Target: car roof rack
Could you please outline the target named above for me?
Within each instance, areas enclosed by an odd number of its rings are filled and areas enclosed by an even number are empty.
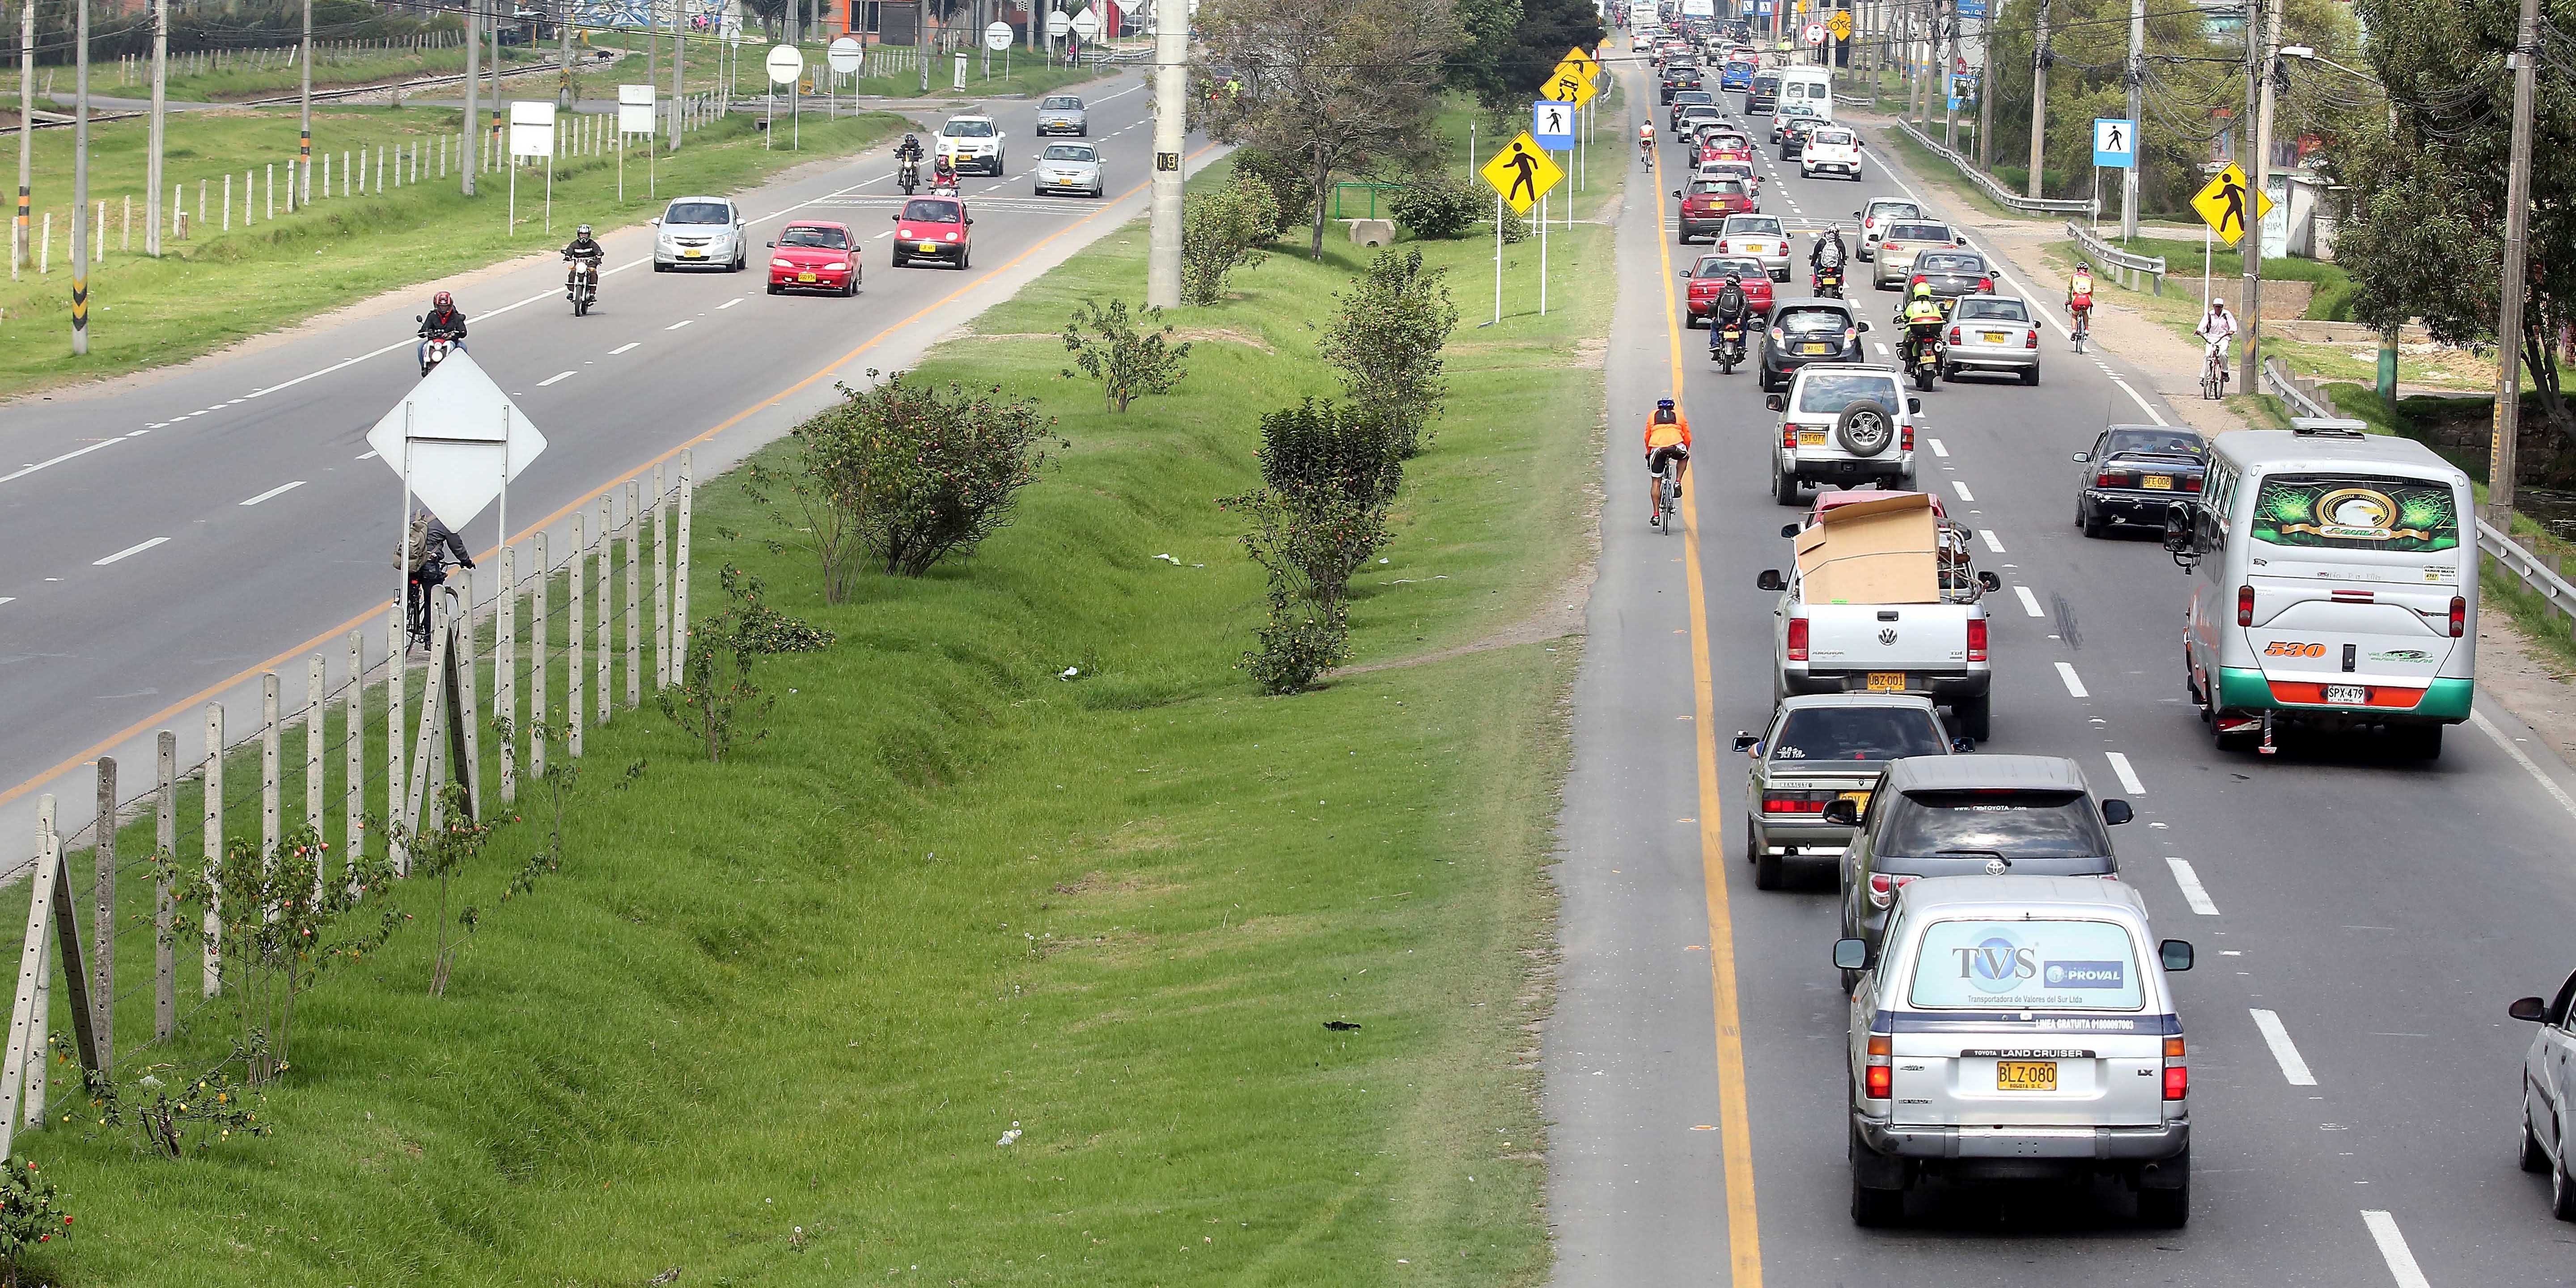
[[[2292,434],[2304,437],[2329,437],[2358,439],[2366,436],[2366,423],[2358,419],[2317,417],[2291,417],[2290,422]]]

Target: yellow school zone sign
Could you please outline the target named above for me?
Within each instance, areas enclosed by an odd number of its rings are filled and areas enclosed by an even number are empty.
[[[1525,130],[1480,168],[1479,174],[1515,212],[1526,215],[1544,195],[1564,180],[1565,173],[1536,142]]]

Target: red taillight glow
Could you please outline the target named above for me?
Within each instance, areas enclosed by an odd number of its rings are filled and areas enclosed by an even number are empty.
[[[2039,343],[2037,330],[2033,329],[2026,334],[2025,349],[2037,350]]]
[[[1882,1064],[1873,1064],[1864,1069],[1865,1096],[1872,1099],[1889,1099],[1892,1095],[1892,1067]]]
[[[1917,878],[1909,875],[1872,874],[1869,881],[1869,897],[1874,907],[1885,908],[1891,904],[1895,892]]]
[[[2254,623],[2254,592],[2250,584],[2240,586],[2237,598],[2237,619],[2239,627],[2251,627]]]
[[[1919,273],[1912,276],[1909,281],[1909,285],[1916,285],[1928,283],[1928,278],[1924,275]]]
[[[2104,488],[2124,486],[2128,483],[2129,476],[2125,473],[2112,471],[2097,472],[2095,479],[2095,486]]]
[[[1722,239],[1717,245],[1716,249],[1721,253],[1729,252],[1730,246],[1729,242]]]
[[[1979,292],[1984,293],[1991,293],[1994,288],[1992,279],[1989,277],[1981,279],[1978,285]]]
[[[2169,1062],[2163,1069],[2163,1099],[2167,1101],[2181,1101],[2187,1099],[2189,1088],[2188,1066]]]
[[[1807,618],[1799,617],[1788,620],[1786,636],[1787,660],[1801,662],[1809,661],[1810,637],[1810,623]]]
[[[1948,343],[1953,346],[1959,346],[1962,342],[1960,328],[1954,326],[1948,332]]]
[[[1834,796],[1832,792],[1807,791],[1803,792],[1769,792],[1763,796],[1762,811],[1767,814],[1821,814]]]
[[[2465,631],[2465,622],[2466,606],[2464,597],[2456,596],[2451,601],[2449,612],[2449,635],[2454,638],[2463,638]]]
[[[2186,476],[2181,481],[2181,490],[2189,492],[2199,492],[2203,490],[2204,478],[2200,476]]]
[[[1967,622],[1967,660],[1971,662],[1982,662],[1988,660],[1988,621],[1983,619],[1972,619]]]
[[[1911,451],[1915,449],[1914,428],[1909,424],[1902,427],[1900,433],[1900,451]]]
[[[1796,429],[1794,425],[1784,424],[1781,437],[1781,446],[1785,449],[1790,449],[1794,450],[1797,445],[1796,436]]]

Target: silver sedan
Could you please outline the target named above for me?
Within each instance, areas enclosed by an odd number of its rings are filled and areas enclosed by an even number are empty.
[[[1096,199],[1104,195],[1104,182],[1101,165],[1094,144],[1057,142],[1045,146],[1033,174],[1033,194],[1041,195],[1051,192],[1080,192]]]
[[[1963,371],[2007,372],[2019,375],[2025,384],[2038,385],[2040,372],[2039,324],[2021,298],[1993,295],[1968,295],[1957,300],[1952,308],[1942,356],[1942,375],[1945,380],[1956,380]]]
[[[1084,101],[1076,95],[1055,95],[1043,99],[1036,112],[1034,132],[1040,136],[1059,134],[1087,137],[1087,115]]]

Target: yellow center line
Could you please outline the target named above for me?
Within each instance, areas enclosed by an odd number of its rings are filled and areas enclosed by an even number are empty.
[[[1695,493],[1686,492],[1679,502],[1685,537],[1684,558],[1691,642],[1700,838],[1712,988],[1721,1135],[1732,1281],[1735,1288],[1759,1288],[1763,1281],[1736,974],[1717,761],[1710,643]],[[1672,395],[1678,406],[1684,397],[1681,331],[1675,324],[1672,258],[1657,200],[1656,239]],[[1664,190],[1659,148],[1653,157],[1651,192]]]

